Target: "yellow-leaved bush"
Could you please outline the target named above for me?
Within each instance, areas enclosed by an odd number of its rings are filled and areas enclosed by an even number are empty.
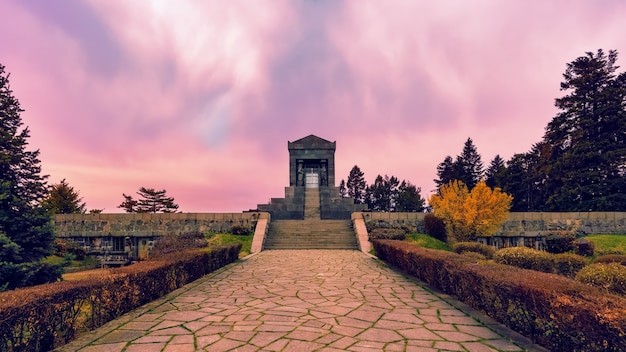
[[[454,180],[440,188],[439,194],[432,195],[429,199],[429,203],[435,215],[443,220],[446,226],[449,244],[459,241],[469,241],[478,236],[492,236],[504,222],[507,219],[513,197],[505,193],[498,188],[492,189],[486,185],[484,181],[479,182],[470,192],[465,184],[458,180]]]

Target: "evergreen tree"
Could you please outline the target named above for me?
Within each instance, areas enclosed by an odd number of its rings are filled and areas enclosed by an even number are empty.
[[[559,211],[626,211],[626,179],[624,174],[626,162],[626,114],[624,102],[626,101],[626,73],[616,74],[617,51],[609,51],[607,56],[601,49],[594,53],[589,52],[568,64],[560,88],[569,93],[563,97],[556,99],[555,104],[560,111],[547,126],[544,141],[550,149],[550,156],[543,166],[547,170],[546,187],[550,191],[546,201],[546,210]]]
[[[470,191],[480,181],[483,175],[483,164],[481,160],[481,157],[473,143],[472,139],[468,138],[464,145],[462,153],[456,158],[453,168],[456,172],[457,179],[463,182]]]
[[[63,179],[60,183],[51,186],[48,196],[43,200],[42,204],[54,214],[86,213],[86,204],[82,200],[79,193]]]
[[[42,259],[51,254],[53,249],[54,235],[49,212],[40,204],[47,191],[45,177],[40,174],[41,170],[38,150],[30,151],[26,149],[30,133],[28,127],[24,127],[20,114],[22,110],[9,85],[9,75],[4,72],[5,67],[0,64],[0,290],[33,285],[54,281],[59,278],[62,272],[60,266],[43,263]]]
[[[348,197],[353,198],[355,204],[365,204],[365,193],[367,186],[366,182],[364,178],[364,174],[356,164],[351,170],[348,177],[346,185]]]
[[[348,196],[346,185],[345,179],[344,181],[343,178],[340,182],[339,189],[340,197],[343,198],[347,198]]]
[[[138,203],[136,199],[135,201],[132,196],[127,195],[123,193],[124,200],[118,207],[118,208],[124,209],[125,212],[129,213],[133,213],[137,212],[137,207]]]
[[[138,201],[137,212],[142,213],[155,213],[159,212],[170,213],[176,212],[179,206],[175,203],[173,197],[167,197],[165,189],[158,191],[152,188],[141,187],[137,193],[141,197]]]
[[[491,188],[500,187],[500,189],[503,185],[503,179],[506,168],[505,161],[499,156],[501,155],[496,155],[485,172],[485,181],[487,186]]]
[[[455,165],[451,156],[446,156],[443,162],[437,166],[437,173],[438,179],[433,180],[436,184],[438,189],[452,181],[458,179],[456,174]]]
[[[422,212],[424,208],[425,199],[421,198],[421,188],[415,186],[410,183],[403,180],[398,188],[398,192],[394,211],[403,212]]]
[[[157,191],[153,188],[149,188],[141,187],[137,193],[140,197],[137,201],[130,196],[123,194],[124,200],[118,207],[123,209],[128,213],[156,213],[160,212],[167,213],[175,213],[179,206],[174,201],[174,197],[166,197],[166,189]]]
[[[393,211],[395,208],[396,201],[398,193],[399,180],[394,176],[390,177],[385,175],[384,179],[381,175],[378,175],[373,184],[368,187],[369,191],[368,205],[371,210],[378,211]]]

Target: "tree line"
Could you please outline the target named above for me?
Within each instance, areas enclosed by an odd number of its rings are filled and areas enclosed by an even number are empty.
[[[497,154],[485,170],[471,137],[465,142],[462,152],[454,159],[448,155],[437,167],[438,179],[434,180],[439,188],[454,180],[461,180],[471,190],[482,178],[490,188],[498,187],[513,197],[511,211],[626,211],[626,73],[616,73],[618,53],[612,50],[607,53],[599,49],[596,53],[589,52],[568,64],[560,86],[565,95],[554,100],[559,112],[546,126],[543,138],[532,146],[528,152],[515,154],[507,162]]]
[[[373,184],[369,185],[365,182],[364,174],[356,164],[351,170],[347,178],[347,182],[342,179],[339,186],[340,195],[345,198],[352,198],[355,204],[367,204],[369,209],[376,211],[399,212],[423,212],[425,200],[421,196],[421,188],[416,186],[409,182],[404,180],[400,182],[397,177],[385,175],[385,176],[378,175]]]

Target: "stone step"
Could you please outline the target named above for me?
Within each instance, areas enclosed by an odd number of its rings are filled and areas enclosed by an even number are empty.
[[[270,222],[267,236],[264,245],[264,249],[357,249],[358,247],[355,234],[351,227],[351,222],[347,220],[330,220],[306,219],[304,220],[283,220]]]

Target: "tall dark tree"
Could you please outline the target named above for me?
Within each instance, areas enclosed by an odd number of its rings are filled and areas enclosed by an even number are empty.
[[[348,197],[352,198],[355,204],[365,204],[365,193],[367,186],[364,176],[364,174],[356,164],[351,170],[348,177],[346,185]]]
[[[546,186],[551,192],[546,201],[546,209],[556,211],[626,211],[626,179],[624,174],[626,162],[626,73],[616,74],[617,51],[609,51],[608,55],[601,49],[595,53],[589,52],[568,64],[561,85],[561,90],[569,92],[563,97],[555,100],[555,105],[560,111],[547,126],[544,141],[549,146],[551,154],[546,167],[548,174]]]
[[[123,194],[124,200],[118,207],[123,209],[127,212],[132,213],[134,212],[139,213],[156,213],[160,212],[167,213],[175,213],[179,206],[174,202],[174,198],[166,196],[166,190],[156,190],[153,188],[149,188],[141,187],[137,193],[141,197],[137,200],[135,200],[130,196]]]
[[[396,201],[398,194],[399,180],[394,176],[390,177],[386,175],[383,177],[378,174],[373,184],[368,187],[368,192],[369,197],[367,201],[369,208],[375,211],[393,211],[395,208]]]
[[[473,143],[472,139],[468,138],[464,145],[462,153],[458,155],[454,163],[454,167],[453,168],[456,172],[457,179],[462,181],[467,186],[469,190],[473,189],[483,176],[483,164],[481,160],[481,157]]]
[[[48,196],[43,200],[42,204],[54,214],[86,213],[86,205],[82,200],[78,191],[68,184],[64,178],[57,184],[51,185]]]
[[[44,263],[42,259],[51,254],[53,249],[54,235],[50,220],[50,213],[40,204],[47,192],[46,175],[42,177],[38,150],[30,151],[26,149],[30,133],[28,127],[24,127],[20,115],[22,111],[19,102],[14,96],[9,84],[9,75],[5,73],[5,67],[0,64],[0,290],[33,285],[56,280],[62,272],[60,267]]]
[[[503,180],[504,174],[506,170],[506,165],[504,159],[501,158],[500,155],[496,155],[490,163],[489,167],[485,170],[485,182],[488,187],[493,188],[497,187],[502,188],[503,186]]]
[[[125,212],[130,213],[136,213],[137,211],[138,201],[136,200],[131,196],[123,193],[124,201],[117,207],[123,209]]]
[[[340,197],[343,198],[347,198],[348,196],[346,184],[345,180],[342,179],[340,182],[339,189]]]
[[[448,184],[449,182],[458,178],[453,159],[451,156],[446,156],[443,162],[437,166],[437,173],[438,179],[433,180],[436,184],[438,190],[442,186]]]
[[[395,207],[394,211],[403,212],[422,212],[424,208],[425,199],[421,197],[421,188],[414,185],[409,182],[403,180],[398,188]]]

